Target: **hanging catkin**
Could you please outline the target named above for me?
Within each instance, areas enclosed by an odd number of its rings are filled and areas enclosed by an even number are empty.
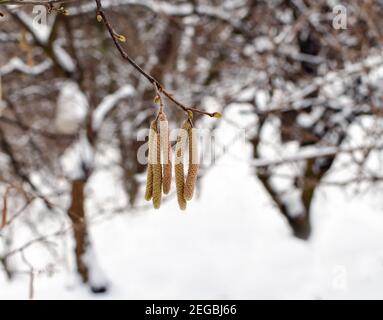
[[[188,133],[189,143],[188,141],[189,149],[189,163],[188,172],[184,188],[184,198],[188,201],[192,199],[194,192],[196,184],[198,174],[199,164],[198,141],[197,131],[190,126],[188,129]]]
[[[155,209],[159,209],[161,204],[162,190],[162,175],[161,152],[161,147],[160,134],[159,134],[157,129],[157,125],[155,125],[156,127],[155,134],[155,138],[153,144],[154,148],[153,149],[153,162],[152,166],[153,174],[153,195],[152,197],[153,205]]]
[[[156,121],[152,121],[150,127],[149,135],[148,148],[148,155],[147,176],[146,187],[145,198],[148,202],[152,199],[153,193],[153,165],[155,157],[154,157],[153,153],[155,149],[155,145],[156,125]]]
[[[184,188],[185,184],[184,169],[184,156],[185,144],[188,133],[188,131],[191,126],[190,122],[187,119],[184,123],[178,134],[176,146],[175,172],[177,196],[178,203],[181,210],[186,210],[186,200],[184,197]]]
[[[169,139],[169,130],[168,121],[165,113],[161,112],[159,115],[160,130],[161,144],[162,155],[163,171],[163,190],[164,194],[168,194],[171,188],[172,172],[171,151],[171,147]]]
[[[151,164],[149,163],[148,162],[147,169],[147,177],[146,186],[145,199],[146,201],[150,201],[152,199],[153,191],[153,169]]]

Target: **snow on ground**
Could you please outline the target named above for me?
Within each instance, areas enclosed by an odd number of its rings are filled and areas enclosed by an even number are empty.
[[[271,204],[269,199],[252,173],[251,167],[246,165],[250,148],[241,142],[232,145],[232,151],[219,161],[203,180],[200,197],[189,204],[187,212],[180,212],[174,199],[164,203],[159,211],[149,210],[145,212],[120,214],[96,224],[92,228],[91,233],[99,263],[111,283],[110,293],[103,295],[93,296],[87,288],[80,286],[63,266],[51,279],[43,275],[37,278],[35,285],[35,299],[354,299],[383,299],[383,204],[380,196],[371,193],[358,198],[334,188],[321,189],[315,201],[313,219],[314,233],[309,243],[293,238],[286,222]],[[28,295],[28,277],[21,276],[11,283],[7,283],[0,275],[0,299],[26,299]],[[93,177],[92,188],[95,196],[112,197],[117,187],[110,180],[106,180],[104,173]]]

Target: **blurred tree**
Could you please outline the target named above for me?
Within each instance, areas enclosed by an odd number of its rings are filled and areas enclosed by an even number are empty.
[[[125,211],[136,208],[141,188],[140,175],[146,167],[137,160],[137,153],[143,142],[137,141],[136,132],[147,127],[155,112],[152,76],[188,106],[204,105],[208,96],[224,109],[233,104],[249,105],[256,120],[252,127],[256,132],[248,138],[252,145],[256,175],[298,238],[308,239],[311,231],[310,218],[316,193],[341,155],[347,155],[346,160],[359,168],[349,181],[336,181],[337,186],[379,182],[382,177],[369,167],[369,158],[382,148],[382,82],[381,25],[382,3],[377,1],[352,1],[347,4],[349,28],[334,30],[332,8],[338,1],[285,0],[281,1],[241,0],[141,1],[27,1],[1,1],[0,40],[0,69],[3,103],[0,113],[1,182],[4,189],[13,186],[12,199],[29,205],[37,199],[44,204],[42,217],[49,220],[52,215],[63,224],[69,219],[74,234],[77,269],[83,282],[89,284],[94,292],[104,292],[108,285],[100,279],[88,232],[87,185],[93,173],[102,166],[119,169],[121,184],[126,196]],[[12,276],[11,256],[22,251],[10,250],[14,212],[1,233],[4,246],[0,259],[8,275]],[[31,4],[45,4],[49,10],[47,25],[33,23],[34,15]],[[350,129],[358,126],[366,140],[363,148],[356,148]],[[171,121],[179,121],[185,114],[170,96]],[[146,77],[118,54],[119,48],[131,57],[151,76]],[[111,29],[96,20],[97,3],[103,5]],[[106,164],[97,161],[99,155],[118,154]],[[126,43],[112,41],[115,32],[126,37]],[[372,121],[367,127],[366,118]]]

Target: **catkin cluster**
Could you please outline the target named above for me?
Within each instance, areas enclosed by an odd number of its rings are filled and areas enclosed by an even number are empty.
[[[172,175],[171,150],[169,135],[169,128],[167,119],[165,114],[162,111],[155,120],[151,122],[149,136],[149,148],[148,159],[147,178],[145,198],[148,201],[152,200],[154,208],[160,208],[162,197],[162,192],[167,195],[169,192],[171,187]]]
[[[157,118],[151,124],[149,138],[149,149],[146,190],[145,199],[148,201],[152,200],[154,208],[160,208],[162,192],[166,194],[170,192],[172,177],[172,155],[169,137],[169,131],[168,122],[165,115],[162,111]],[[193,196],[197,180],[199,164],[198,139],[190,118],[183,123],[177,137],[175,157],[175,178],[178,204],[181,210],[186,210],[187,202],[191,200]],[[184,164],[184,158],[187,144],[188,146],[188,171],[185,179]]]

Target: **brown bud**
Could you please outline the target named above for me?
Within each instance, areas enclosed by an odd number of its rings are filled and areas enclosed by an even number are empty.
[[[161,100],[160,96],[158,95],[156,95],[154,99],[154,103],[156,104],[160,104]]]
[[[122,35],[118,34],[114,34],[114,36],[118,41],[122,42],[126,42],[126,37]]]

